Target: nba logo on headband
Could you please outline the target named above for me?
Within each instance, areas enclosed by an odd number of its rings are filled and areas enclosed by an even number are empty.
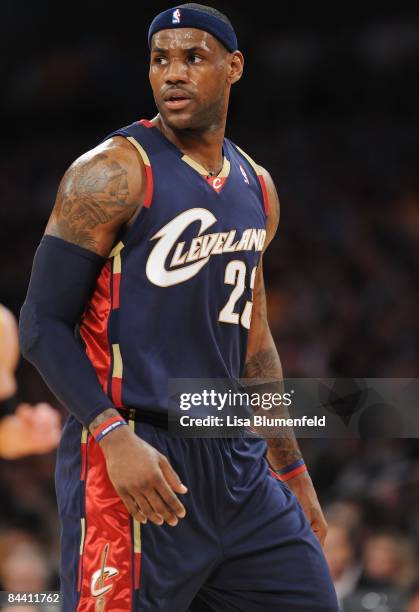
[[[172,23],[180,23],[181,13],[180,9],[175,9],[173,12],[172,19]]]
[[[214,15],[208,14],[201,10],[186,8],[182,5],[181,7],[172,7],[158,14],[151,23],[148,30],[148,44],[150,51],[152,47],[151,40],[154,34],[161,30],[180,27],[187,28],[195,28],[209,32],[223,44],[228,51],[232,52],[238,49],[237,37],[231,24],[226,22]]]

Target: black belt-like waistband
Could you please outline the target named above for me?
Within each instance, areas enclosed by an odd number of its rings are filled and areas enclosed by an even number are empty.
[[[169,414],[158,411],[145,408],[122,407],[117,409],[123,418],[127,420],[132,420],[136,422],[148,424],[165,430],[169,429]],[[227,437],[258,437],[251,434],[247,427],[238,426],[236,427],[230,427],[224,430],[209,427],[205,429],[205,435],[201,437],[218,437],[222,438]],[[189,432],[186,430],[176,429],[176,422],[172,420],[173,432],[182,433],[186,437],[199,437],[196,432]]]
[[[124,407],[116,408],[125,419],[148,424],[164,429],[168,430],[168,414],[148,409]]]

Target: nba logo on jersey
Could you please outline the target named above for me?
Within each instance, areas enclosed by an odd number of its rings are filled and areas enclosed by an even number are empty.
[[[240,170],[243,176],[245,181],[249,186],[250,183],[247,174],[244,169],[242,165],[240,163]]]
[[[180,9],[176,9],[173,11],[172,18],[172,22],[173,24],[180,23],[181,13]]]

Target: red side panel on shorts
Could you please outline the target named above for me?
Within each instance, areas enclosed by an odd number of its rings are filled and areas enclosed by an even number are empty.
[[[116,407],[121,408],[119,407],[123,407],[122,398],[122,378],[116,377],[112,377],[111,382],[111,396],[112,400]]]
[[[81,586],[81,592],[77,612],[129,612],[132,608],[132,592],[134,587],[132,582],[132,565],[133,547],[131,531],[131,518],[119,497],[116,493],[109,479],[103,454],[98,443],[89,435],[88,442],[88,465],[86,481],[86,532],[83,552]]]
[[[135,578],[135,589],[138,589],[140,584],[140,580],[141,560],[141,553],[135,552],[134,555]]]
[[[112,305],[112,309],[119,309],[120,305],[120,286],[121,274],[119,273],[115,273],[117,274],[113,274],[113,278]]]
[[[98,377],[105,393],[107,392],[107,382],[110,369],[111,357],[108,341],[108,323],[111,306],[111,297],[110,293],[111,279],[111,261],[107,261],[102,270],[100,275],[97,280],[96,288],[90,300],[82,321],[80,327],[80,334],[86,346],[86,353],[96,371]]]

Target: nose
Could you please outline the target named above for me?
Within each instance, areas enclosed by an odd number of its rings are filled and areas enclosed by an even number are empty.
[[[187,68],[186,63],[179,59],[173,59],[168,62],[165,73],[165,77],[166,83],[175,84],[173,83],[184,82],[187,80]]]

